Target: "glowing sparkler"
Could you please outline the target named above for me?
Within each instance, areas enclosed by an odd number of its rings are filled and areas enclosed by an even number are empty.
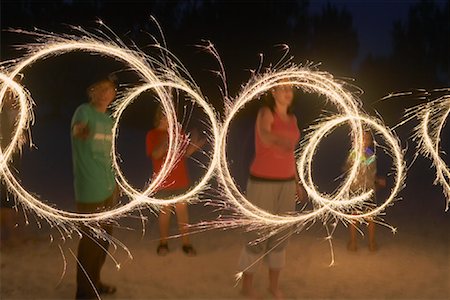
[[[19,119],[13,140],[7,149],[0,149],[0,170],[4,181],[20,202],[27,208],[32,210],[51,224],[61,226],[66,230],[73,228],[75,223],[82,222],[90,226],[100,221],[116,219],[137,208],[148,206],[156,209],[160,206],[195,199],[206,187],[213,175],[217,176],[227,201],[239,215],[237,219],[219,220],[219,226],[226,226],[250,225],[254,228],[272,228],[276,231],[282,227],[305,224],[319,219],[326,220],[334,218],[346,221],[377,216],[392,202],[403,185],[404,175],[403,153],[394,133],[377,120],[368,116],[361,110],[359,100],[351,93],[345,89],[342,83],[332,77],[329,73],[316,71],[306,67],[293,66],[277,71],[270,71],[260,75],[254,75],[235,99],[224,98],[226,108],[223,122],[219,122],[219,117],[203,96],[199,88],[179,62],[168,65],[166,59],[163,63],[135,49],[128,48],[119,40],[114,41],[103,36],[95,36],[79,28],[82,36],[60,36],[43,33],[32,33],[41,43],[24,46],[29,54],[19,60],[4,63],[5,69],[0,78],[4,84],[0,92],[0,108],[7,88],[12,89],[19,100],[20,108]],[[81,214],[63,211],[47,205],[25,190],[9,170],[7,164],[12,152],[19,146],[19,136],[29,126],[32,115],[32,99],[12,78],[37,61],[74,51],[104,55],[125,63],[139,75],[143,84],[120,95],[114,105],[114,118],[112,155],[118,183],[124,192],[132,200],[127,204],[106,212],[87,214]],[[337,107],[339,114],[311,127],[311,132],[305,139],[301,146],[297,166],[301,181],[314,205],[314,210],[296,215],[280,216],[271,214],[255,206],[244,197],[236,186],[228,166],[226,152],[228,129],[232,120],[245,105],[259,96],[280,84],[290,84],[300,88],[307,92],[313,92],[324,96]],[[147,90],[155,90],[169,123],[169,147],[162,169],[146,188],[141,192],[132,187],[121,172],[116,151],[116,142],[120,118],[124,110],[134,99]],[[175,111],[170,92],[171,88],[185,92],[192,101],[200,106],[209,119],[210,140],[212,148],[205,174],[194,187],[185,194],[164,200],[153,198],[154,193],[161,186],[175,164],[186,144],[184,139],[180,137],[180,126],[177,122]],[[372,127],[385,139],[390,148],[394,161],[395,183],[390,195],[382,205],[359,215],[346,213],[356,206],[361,207],[372,195],[373,191],[364,192],[360,195],[349,197],[350,186],[357,176],[359,158],[362,154],[363,123]],[[346,178],[337,191],[331,195],[321,193],[313,182],[312,173],[312,164],[315,152],[321,140],[336,127],[348,122],[352,131],[353,147],[357,157]],[[171,53],[164,49],[163,53]]]
[[[221,135],[221,157],[219,178],[227,197],[237,209],[238,217],[223,223],[227,226],[250,225],[251,229],[270,229],[271,235],[288,226],[301,225],[320,219],[338,218],[345,221],[356,220],[377,216],[393,201],[403,185],[405,174],[403,152],[398,141],[393,132],[384,126],[380,121],[370,117],[361,111],[358,99],[348,91],[343,88],[342,84],[333,78],[330,74],[311,70],[305,67],[292,67],[285,70],[267,73],[253,78],[251,82],[246,85],[234,102],[229,104]],[[293,215],[280,216],[271,214],[253,205],[242,195],[237,187],[229,170],[226,153],[227,134],[230,123],[237,112],[249,102],[280,84],[289,84],[300,88],[307,92],[314,92],[324,96],[338,107],[340,114],[316,125],[311,128],[312,133],[306,137],[299,151],[301,155],[297,162],[297,166],[300,179],[309,196],[313,201],[315,210]],[[349,123],[352,129],[353,147],[358,156],[362,155],[362,123],[374,128],[388,144],[394,160],[394,166],[395,182],[390,195],[383,204],[362,214],[352,214],[346,213],[356,206],[364,206],[364,202],[372,196],[373,191],[369,191],[357,196],[349,198],[351,184],[355,179],[358,170],[357,157],[346,179],[337,191],[331,195],[326,195],[318,191],[313,181],[312,174],[312,163],[315,152],[320,142],[330,131],[345,123]]]
[[[445,195],[447,199],[446,204],[446,212],[449,208],[450,202],[450,171],[446,163],[441,157],[440,142],[440,138],[442,130],[445,125],[450,112],[450,95],[446,95],[435,100],[418,106],[408,110],[406,116],[409,117],[414,116],[420,121],[419,125],[415,128],[413,137],[417,142],[418,149],[424,156],[430,158],[436,170],[436,177],[435,184],[439,183],[442,187]]]
[[[120,42],[116,42],[90,34],[86,34],[81,37],[75,36],[60,36],[31,33],[43,43],[23,46],[30,52],[23,59],[3,63],[6,72],[0,74],[3,84],[0,93],[0,107],[4,100],[6,91],[9,87],[18,96],[20,107],[19,120],[11,144],[5,149],[0,150],[2,177],[8,187],[24,207],[30,209],[51,224],[59,226],[68,232],[74,228],[74,223],[82,222],[88,225],[104,220],[108,220],[117,218],[136,208],[145,206],[158,207],[162,201],[151,197],[162,184],[176,162],[185,143],[179,136],[179,125],[176,120],[176,115],[170,94],[167,90],[168,87],[175,88],[185,91],[193,101],[197,102],[204,110],[210,121],[213,134],[219,131],[214,110],[209,107],[196,86],[179,76],[176,68],[170,68],[147,56],[138,50],[133,50],[128,48]],[[113,133],[113,147],[111,151],[119,184],[132,201],[127,204],[107,212],[88,214],[81,214],[63,211],[46,204],[24,189],[7,167],[7,162],[10,158],[13,151],[19,146],[20,135],[27,129],[32,118],[32,101],[30,97],[12,78],[37,61],[50,57],[74,51],[79,51],[111,57],[128,65],[138,73],[144,83],[143,85],[126,93],[115,102],[115,121]],[[169,144],[167,156],[161,170],[143,192],[139,193],[129,185],[120,170],[115,147],[120,117],[125,108],[141,93],[149,89],[154,89],[161,104],[169,123]],[[215,168],[215,162],[219,159],[214,157],[218,145],[213,135],[209,137],[213,145],[213,157],[206,173],[197,185],[188,192],[168,200],[164,200],[164,204],[193,199],[205,187]]]

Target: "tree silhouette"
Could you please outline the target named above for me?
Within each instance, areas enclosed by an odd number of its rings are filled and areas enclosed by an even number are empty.
[[[310,39],[310,50],[309,48],[310,57],[315,61],[322,62],[325,69],[333,73],[349,75],[351,72],[352,63],[357,56],[359,44],[356,30],[353,26],[353,19],[351,14],[345,9],[338,9],[336,5],[328,3],[324,8],[321,14],[312,17],[312,29]]]
[[[406,87],[411,86],[421,86],[430,87],[438,84],[449,83],[449,62],[450,52],[448,39],[450,35],[450,26],[448,0],[444,8],[440,8],[434,1],[429,1],[423,0],[411,7],[407,22],[403,24],[399,22],[395,23],[393,31],[393,48],[392,63],[397,72],[405,81],[402,86]]]

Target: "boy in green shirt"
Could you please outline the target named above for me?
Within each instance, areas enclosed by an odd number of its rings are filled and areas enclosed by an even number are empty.
[[[88,88],[90,102],[80,105],[73,115],[71,127],[72,152],[75,195],[78,211],[82,213],[93,213],[110,209],[117,204],[117,190],[111,161],[112,132],[113,122],[106,110],[116,96],[116,86],[114,82],[108,79],[104,79],[95,83]],[[78,249],[77,286],[76,299],[97,299],[96,291],[100,294],[113,294],[117,288],[105,284],[100,281],[100,272],[105,260],[109,242],[97,237],[88,227],[82,227],[82,236]],[[100,224],[107,234],[112,235],[112,226],[108,224]]]

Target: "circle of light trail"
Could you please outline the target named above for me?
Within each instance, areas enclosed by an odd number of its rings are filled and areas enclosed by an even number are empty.
[[[407,112],[407,116],[416,116],[419,120],[419,125],[415,128],[413,138],[417,141],[418,151],[431,160],[436,171],[436,177],[435,184],[439,183],[442,187],[447,200],[445,210],[448,211],[450,203],[450,171],[446,163],[441,157],[440,143],[442,130],[447,122],[447,119],[450,113],[450,95],[446,95],[422,105],[420,105],[411,109]]]
[[[155,199],[157,198],[146,199],[145,196],[154,194],[163,182],[157,182],[155,178],[144,192],[140,192],[133,188],[127,181],[121,171],[117,172],[118,180],[120,186],[130,199],[135,199],[155,205],[168,205],[183,201],[187,201],[196,197],[208,183],[215,170],[215,163],[218,159],[219,151],[215,151],[219,148],[218,139],[215,138],[215,133],[219,132],[219,128],[214,110],[208,104],[201,95],[196,92],[186,85],[184,81],[176,82],[160,82],[153,84],[146,84],[139,87],[132,91],[119,102],[114,112],[115,123],[113,127],[113,143],[112,148],[116,150],[116,139],[121,115],[128,105],[139,95],[147,90],[164,87],[181,90],[189,94],[200,106],[208,117],[210,122],[210,128],[213,135],[213,153],[206,171],[202,178],[187,192],[173,197],[169,199]],[[116,170],[120,170],[116,152],[112,151],[114,166]],[[176,116],[168,115],[169,122],[176,123]],[[161,173],[170,173],[170,168],[163,166]],[[175,162],[178,160],[176,150],[173,156]],[[159,178],[165,178],[161,176]]]
[[[218,132],[217,118],[202,96],[198,94],[197,89],[186,80],[178,79],[178,74],[173,70],[157,64],[158,69],[149,63],[155,61],[141,52],[127,48],[123,45],[106,40],[87,36],[80,37],[74,36],[68,37],[52,36],[45,36],[47,43],[29,45],[29,54],[17,62],[15,61],[6,74],[0,74],[5,84],[0,92],[0,107],[4,100],[7,87],[11,87],[15,93],[19,95],[20,111],[18,124],[12,141],[3,155],[2,149],[1,171],[3,179],[7,186],[25,208],[30,209],[51,224],[58,225],[70,225],[74,222],[94,223],[119,217],[139,206],[146,205],[157,206],[162,202],[149,196],[164,182],[171,169],[177,161],[177,154],[182,151],[183,143],[179,133],[179,126],[176,121],[176,114],[169,92],[164,88],[171,87],[183,90],[202,107],[209,118],[214,132]],[[158,97],[168,121],[169,144],[166,158],[161,170],[143,193],[137,193],[125,180],[118,165],[114,147],[111,151],[114,161],[115,170],[120,180],[118,182],[124,190],[133,199],[129,203],[109,211],[89,214],[78,214],[57,209],[44,203],[23,188],[18,181],[10,171],[6,163],[18,142],[21,132],[28,128],[32,114],[32,100],[12,79],[24,69],[37,61],[75,51],[103,55],[125,63],[138,73],[145,84],[143,88],[134,90],[123,97],[116,100],[117,110],[115,114],[118,118],[127,105],[141,92],[150,88],[156,91]],[[212,159],[207,172],[198,185],[185,194],[165,201],[164,204],[186,200],[202,190],[215,168],[214,163],[217,159]],[[119,119],[116,119],[113,135],[113,141],[117,136]],[[159,78],[169,78],[175,81],[166,80],[162,83]],[[157,70],[164,73],[157,77]],[[214,147],[217,147],[217,143],[213,141]],[[214,136],[209,138],[214,141]]]
[[[8,187],[25,207],[32,210],[51,224],[62,225],[83,222],[87,224],[117,218],[141,206],[149,205],[155,208],[160,206],[193,199],[206,188],[212,176],[217,175],[225,193],[226,198],[250,224],[267,226],[286,225],[311,221],[317,218],[332,216],[346,220],[375,216],[383,211],[393,200],[403,184],[404,173],[402,151],[393,133],[378,121],[370,118],[362,112],[358,99],[329,74],[325,72],[314,71],[306,67],[291,67],[254,76],[233,101],[224,100],[226,107],[224,121],[219,124],[219,118],[186,71],[183,77],[176,71],[179,66],[169,67],[140,51],[127,48],[124,44],[90,35],[81,37],[45,35],[43,44],[35,44],[28,46],[29,54],[22,59],[12,63],[1,77],[5,83],[0,92],[0,98],[3,102],[6,90],[9,86],[19,98],[20,108],[19,120],[12,143],[5,150],[5,154],[0,150],[2,176]],[[105,212],[82,214],[63,211],[47,205],[24,189],[10,171],[6,163],[17,146],[20,133],[27,129],[32,118],[32,99],[12,78],[37,61],[75,51],[103,55],[125,63],[141,77],[143,84],[120,95],[114,104],[113,145],[111,151],[118,184],[131,201],[123,206]],[[315,210],[294,216],[280,216],[271,214],[253,205],[240,192],[236,186],[228,166],[226,151],[228,128],[235,115],[249,102],[273,88],[284,84],[290,84],[301,88],[305,91],[317,93],[324,96],[338,108],[339,115],[315,126],[313,132],[306,137],[301,149],[302,154],[297,162],[297,166],[301,182],[315,205]],[[169,126],[169,143],[167,155],[161,170],[142,193],[131,186],[121,172],[116,151],[116,143],[120,118],[124,110],[134,99],[147,90],[154,90],[168,120]],[[204,176],[187,193],[163,200],[152,197],[170,173],[186,146],[186,140],[181,137],[170,90],[177,89],[185,92],[192,101],[200,106],[209,119],[211,134],[209,138],[213,146],[210,155],[210,161]],[[391,193],[384,204],[368,212],[358,215],[347,214],[348,209],[362,204],[372,196],[373,190],[349,198],[349,189],[358,172],[358,159],[362,152],[362,123],[366,123],[380,133],[390,146],[394,159],[395,183]],[[349,123],[351,128],[352,144],[357,156],[346,178],[335,193],[329,195],[319,192],[313,181],[311,173],[313,157],[320,141],[327,133],[343,123]]]
[[[292,225],[297,223],[302,224],[322,217],[331,216],[344,220],[361,219],[378,215],[393,201],[403,185],[404,179],[404,163],[402,149],[395,135],[378,121],[365,115],[359,108],[359,101],[336,80],[329,74],[324,72],[312,71],[307,68],[292,67],[286,70],[275,72],[269,72],[261,76],[255,76],[251,82],[245,86],[235,101],[229,108],[225,118],[221,134],[221,148],[220,173],[219,177],[227,197],[238,209],[238,214],[246,219],[236,221],[246,224],[250,224],[255,228],[278,226],[282,227]],[[324,96],[335,105],[343,116],[338,116],[316,125],[312,133],[306,137],[300,150],[301,156],[297,163],[297,167],[300,179],[308,195],[314,202],[315,210],[301,214],[284,216],[272,214],[255,206],[242,195],[235,183],[228,166],[226,151],[228,128],[235,115],[248,103],[266,92],[279,85],[291,85],[302,88],[305,92],[314,92]],[[371,197],[374,191],[368,191],[356,196],[348,198],[350,187],[356,176],[359,168],[357,162],[362,152],[362,123],[366,123],[380,133],[389,145],[394,159],[395,183],[390,195],[382,205],[365,213],[353,215],[344,212],[357,205],[361,205]],[[319,192],[312,179],[312,163],[314,154],[321,139],[325,137],[331,129],[344,123],[351,123],[353,147],[358,156],[351,168],[349,174],[344,182],[333,195],[327,195]]]
[[[19,149],[23,140],[21,138],[23,133],[27,128],[31,118],[31,116],[28,112],[28,102],[29,96],[22,87],[9,77],[2,73],[0,73],[0,80],[2,83],[1,88],[6,94],[6,90],[10,90],[17,99],[18,97],[19,111],[19,122],[16,124],[15,129],[10,142],[6,149],[0,149],[0,170],[7,168],[7,164],[12,158],[13,153]],[[2,96],[0,104],[0,113],[4,108],[5,104]]]
[[[352,120],[359,120],[367,126],[371,128],[385,139],[393,159],[393,173],[395,174],[394,185],[389,196],[386,199],[383,204],[363,213],[347,213],[353,204],[363,204],[367,199],[365,195],[372,196],[372,190],[362,196],[358,196],[353,199],[349,199],[341,201],[323,201],[323,197],[314,197],[313,200],[320,206],[327,207],[326,212],[345,220],[370,218],[378,215],[388,206],[394,201],[396,196],[403,186],[405,174],[405,163],[403,157],[403,153],[399,141],[392,132],[376,119],[361,115],[350,116],[346,115],[331,118],[331,119],[320,124],[320,128],[313,133],[306,148],[310,147],[310,149],[306,149],[297,163],[299,170],[305,168],[306,172],[299,172],[302,182],[308,181],[302,177],[306,174],[311,178],[311,163],[316,149],[321,139],[327,135],[332,130],[336,127],[340,126]],[[314,196],[314,191],[307,191],[310,195]],[[305,185],[306,190],[310,188],[310,185]]]

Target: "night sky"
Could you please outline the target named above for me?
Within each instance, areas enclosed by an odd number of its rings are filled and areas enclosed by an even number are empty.
[[[418,118],[396,127],[404,118],[406,109],[434,100],[447,93],[450,86],[450,23],[449,0],[340,1],[336,0],[256,1],[174,0],[170,1],[66,0],[53,1],[1,0],[0,58],[3,64],[10,59],[20,59],[24,52],[15,46],[37,42],[33,35],[17,34],[6,29],[43,30],[57,34],[81,34],[68,25],[80,26],[89,32],[113,34],[97,23],[100,18],[127,46],[133,45],[149,55],[160,55],[150,34],[161,40],[157,27],[148,17],[154,16],[163,30],[168,49],[182,62],[219,118],[224,116],[225,106],[217,71],[220,65],[216,58],[198,48],[207,39],[214,44],[225,69],[230,99],[238,95],[264,57],[261,72],[278,70],[281,56],[285,59],[280,65],[314,63],[312,69],[330,73],[342,86],[360,97],[362,110],[394,130],[403,149],[407,168],[406,187],[398,196],[403,200],[386,209],[386,221],[400,227],[398,238],[385,228],[380,229],[381,256],[357,254],[369,264],[355,264],[356,255],[340,261],[336,269],[347,271],[339,275],[322,266],[315,268],[324,274],[323,282],[308,273],[309,260],[324,262],[322,255],[314,250],[303,252],[306,244],[329,248],[316,231],[308,231],[310,240],[302,238],[295,257],[307,262],[291,277],[292,293],[304,298],[398,298],[407,290],[406,298],[427,298],[444,290],[448,273],[448,231],[450,219],[444,209],[446,198],[440,185],[433,185],[436,174],[431,161],[418,153],[412,133]],[[24,147],[17,170],[13,171],[25,189],[46,203],[71,211],[75,210],[71,140],[71,119],[76,108],[88,101],[86,88],[96,80],[114,72],[117,77],[119,93],[142,84],[142,78],[123,62],[92,53],[75,51],[54,57],[47,57],[24,69],[21,83],[33,98],[35,123],[30,127],[34,147]],[[154,126],[154,114],[158,100],[153,90],[137,96],[121,116],[116,150],[120,157],[120,167],[130,184],[138,190],[146,186],[153,175],[153,166],[145,148],[146,135]],[[56,266],[53,262],[59,250],[47,260],[34,248],[49,250],[47,235],[45,242],[30,240],[16,254],[15,263],[1,261],[2,280],[10,284],[2,284],[0,297],[9,292],[43,298],[50,285],[57,300],[73,292],[73,287],[62,281],[48,280],[43,270]],[[220,264],[232,265],[222,258],[222,254],[230,256],[235,264],[239,242],[237,236],[214,241],[217,231],[210,230],[211,239],[198,238],[206,249],[212,249],[200,264],[189,265],[189,260],[173,259],[183,276],[195,278],[205,270],[212,273],[197,282],[212,287],[208,293],[192,297],[207,299],[228,294],[216,288],[222,286],[231,289],[233,274]],[[245,190],[254,153],[255,123],[264,95],[259,95],[235,115],[229,129],[226,150],[231,174],[241,192]],[[343,125],[322,139],[314,157],[312,176],[320,192],[331,193],[342,183],[343,167],[352,148],[349,126]],[[137,246],[136,264],[138,272],[120,270],[117,283],[125,287],[119,298],[144,288],[163,293],[178,292],[174,287],[165,288],[159,284],[176,278],[164,264],[157,266],[153,245],[159,238],[145,236]],[[320,118],[338,113],[338,109],[322,95],[298,88],[294,90],[294,112],[303,139]],[[207,136],[208,122],[204,112],[181,91],[177,105],[178,113],[187,117],[181,121],[185,131],[197,130]],[[394,184],[393,161],[382,138],[376,135],[378,176],[386,177],[387,187],[376,192],[376,198],[385,198]],[[204,152],[198,151],[188,161],[189,175],[193,183],[203,175],[211,153],[207,144]],[[442,129],[440,146],[443,160],[450,166],[450,124]],[[201,204],[189,206],[196,220],[210,220],[214,207]],[[210,187],[200,199],[221,199],[216,178],[211,178]],[[339,251],[346,251],[347,228],[341,226],[338,235]],[[180,284],[180,295],[187,295],[195,289],[187,281]],[[135,284],[135,277],[141,272],[148,276],[142,284]],[[382,97],[395,92],[408,92],[388,99]],[[284,56],[282,44],[289,45],[289,55]],[[22,271],[20,264],[29,266],[33,272]],[[142,267],[140,259],[147,259],[150,267]],[[48,234],[46,230],[36,229],[33,234]],[[312,252],[321,258],[309,258]],[[41,268],[34,268],[40,263],[46,264]],[[374,265],[380,272],[371,272]],[[149,219],[156,222],[156,218],[150,214]],[[22,256],[34,259],[22,261]],[[130,200],[122,197],[122,204]]]
[[[376,55],[388,55],[392,49],[392,39],[391,37],[392,25],[395,21],[406,22],[410,6],[420,1],[408,0],[395,0],[391,1],[387,0],[379,1],[368,0],[370,1],[355,0],[351,1],[339,0],[312,0],[310,6],[312,12],[319,13],[323,7],[329,3],[337,5],[340,8],[346,8],[351,12],[358,35],[360,43],[359,55],[355,62],[357,67],[369,53]],[[446,0],[439,0],[435,2],[443,8]]]

